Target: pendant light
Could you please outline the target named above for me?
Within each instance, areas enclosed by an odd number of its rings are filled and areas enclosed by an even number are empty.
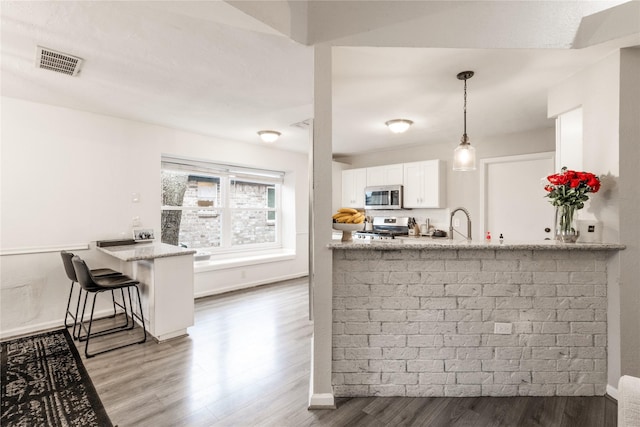
[[[454,151],[453,170],[456,171],[472,171],[476,169],[476,161],[475,148],[470,145],[469,138],[467,134],[466,125],[467,97],[467,80],[475,75],[473,71],[464,71],[457,74],[457,78],[460,80],[464,80],[464,132],[459,145]]]

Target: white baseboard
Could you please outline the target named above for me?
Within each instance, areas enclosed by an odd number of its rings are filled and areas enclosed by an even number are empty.
[[[617,388],[609,384],[607,384],[606,389],[606,393],[611,397],[617,401],[618,399],[618,392]]]
[[[64,328],[64,318],[60,318],[55,320],[11,329],[7,330],[0,330],[0,340],[5,340],[10,338],[33,334],[34,333],[50,330]],[[113,314],[113,309],[110,308],[94,313],[94,318],[106,317]]]
[[[335,400],[333,393],[333,388],[331,387],[331,393],[314,393],[314,376],[313,371],[314,367],[313,356],[313,343],[311,343],[311,359],[312,357],[311,366],[312,366],[310,374],[309,383],[309,395],[308,408],[309,410],[318,409],[336,409]]]
[[[271,284],[277,282],[308,276],[308,272],[300,272],[292,274],[275,277],[270,277],[267,279],[256,281],[242,283],[206,291],[196,292],[194,296],[196,299],[238,290],[246,289],[262,285]]]
[[[311,394],[309,400],[308,409],[336,409],[334,397],[332,393],[317,393],[315,394]]]

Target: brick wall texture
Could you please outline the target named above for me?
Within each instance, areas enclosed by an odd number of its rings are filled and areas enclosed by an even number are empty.
[[[333,249],[333,383],[335,396],[506,396],[605,395],[607,348],[606,252],[567,250],[540,251],[482,250],[406,250],[390,251]],[[512,335],[498,335],[493,333],[495,321],[513,323]]]
[[[186,210],[182,212],[179,234],[179,242],[184,244],[191,248],[206,248],[217,247],[221,246],[222,222],[220,210],[203,210]],[[261,243],[271,243],[276,241],[276,227],[267,220],[267,210],[256,209],[258,210],[239,210],[231,212],[231,245],[238,245]],[[258,208],[267,206],[267,189],[268,185],[256,183],[238,183],[233,186],[232,208]],[[184,197],[183,207],[198,207],[198,179],[189,179]],[[215,184],[216,196],[213,207],[219,207],[221,197],[219,184]]]

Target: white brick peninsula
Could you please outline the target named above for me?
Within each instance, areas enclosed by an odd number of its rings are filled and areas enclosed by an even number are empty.
[[[332,377],[335,396],[431,396],[604,395],[607,383],[607,258],[624,246],[614,244],[563,244],[552,242],[529,244],[488,244],[416,239],[377,243],[333,243],[333,348]],[[511,334],[494,334],[495,323],[511,323]]]

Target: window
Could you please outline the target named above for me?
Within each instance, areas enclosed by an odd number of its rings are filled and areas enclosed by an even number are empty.
[[[267,203],[267,208],[269,209],[267,212],[267,223],[270,225],[275,225],[276,213],[276,192],[275,187],[271,186],[266,188],[267,194],[266,193]]]
[[[279,224],[280,212],[280,192],[284,174],[282,172],[259,170],[195,161],[163,157],[161,174],[162,188],[161,236],[162,242],[191,248],[220,252],[242,250],[276,248],[281,246],[281,233]]]

